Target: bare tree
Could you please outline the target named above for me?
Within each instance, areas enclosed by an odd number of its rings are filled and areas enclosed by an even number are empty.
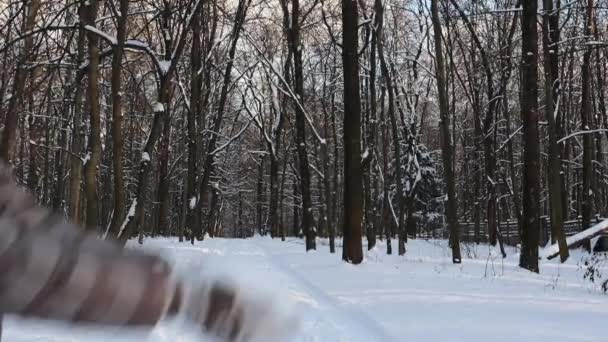
[[[543,33],[542,37],[544,57],[545,91],[545,116],[548,123],[548,133],[549,137],[548,150],[548,178],[547,182],[549,187],[552,241],[558,241],[560,248],[560,259],[563,263],[568,259],[569,253],[563,227],[564,220],[562,206],[563,180],[561,173],[562,168],[559,147],[557,143],[560,119],[560,111],[559,104],[560,98],[559,91],[560,87],[559,74],[559,39],[560,35],[559,18],[559,11],[555,9],[553,0],[543,0]]]
[[[358,53],[358,9],[356,0],[342,0],[343,44],[344,94],[345,103],[343,124],[344,128],[344,174],[345,178],[344,193],[344,221],[343,232],[344,236],[343,259],[354,264],[359,264],[363,261],[361,235],[363,216],[363,184],[361,158],[361,106],[359,80]]]
[[[451,135],[449,130],[448,101],[447,86],[445,80],[445,71],[442,42],[442,34],[441,21],[438,8],[438,0],[432,0],[431,5],[431,11],[435,40],[434,38],[437,89],[439,97],[440,123],[443,161],[445,182],[447,186],[447,200],[446,213],[450,234],[450,245],[452,249],[452,257],[453,263],[461,263],[460,243],[459,230],[457,215],[457,203],[453,165],[453,161]]]
[[[522,245],[520,257],[520,267],[539,273],[538,260],[538,252],[540,229],[540,156],[538,122],[539,118],[538,107],[538,35],[536,18],[538,5],[536,1],[524,1],[522,15],[522,86],[521,113],[524,137],[523,145],[524,153],[523,208]]]

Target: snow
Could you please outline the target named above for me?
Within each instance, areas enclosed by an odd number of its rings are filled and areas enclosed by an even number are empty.
[[[189,203],[189,209],[191,210],[195,209],[197,203],[197,199],[196,196],[192,196],[194,197],[190,198]]]
[[[151,160],[150,156],[148,152],[143,152],[142,155],[142,160],[146,162],[149,162]]]
[[[143,49],[149,49],[149,48],[148,44],[139,40],[132,39],[128,39],[130,40],[125,41],[125,45],[133,47],[135,47]]]
[[[497,251],[485,245],[463,245],[463,264],[453,265],[447,242],[438,240],[409,240],[405,257],[386,255],[383,241],[370,251],[366,251],[364,264],[354,266],[341,261],[341,241],[337,240],[336,254],[330,254],[326,239],[317,239],[317,251],[306,253],[302,240],[291,238],[285,242],[259,236],[249,239],[207,239],[193,246],[188,243],[179,244],[176,239],[149,239],[140,247],[135,240],[128,243],[129,248],[143,248],[160,252],[183,269],[204,269],[233,277],[247,285],[275,294],[296,306],[301,318],[301,325],[292,342],[335,341],[361,342],[366,341],[491,341],[495,342],[528,341],[604,341],[606,333],[604,328],[608,310],[606,296],[590,290],[583,279],[578,264],[584,256],[584,252],[576,251],[565,265],[555,261],[541,261],[541,275],[520,269],[517,265],[519,256],[515,248],[507,248],[508,258],[502,259]],[[168,320],[150,331],[86,327],[71,329],[64,325],[6,317],[3,340],[14,342],[118,342],[137,341],[160,342],[177,341],[181,342],[208,341],[180,320]]]
[[[128,224],[133,218],[135,216],[135,212],[137,207],[137,198],[135,198],[132,202],[132,203],[127,214],[127,216],[121,225],[120,229],[119,230],[118,237],[120,237],[123,233],[125,229]]]
[[[93,26],[89,25],[84,25],[85,30],[89,31],[99,36],[110,44],[113,45],[118,45],[117,40],[115,37],[108,34],[100,30]]]
[[[154,113],[160,113],[164,112],[165,108],[163,104],[164,103],[156,102],[155,102],[152,108]]]
[[[362,160],[366,160],[369,156],[369,150],[366,148],[361,157]]]
[[[171,61],[169,60],[160,60],[159,63],[160,70],[163,75],[167,75],[171,66]]]
[[[87,153],[83,159],[83,166],[87,166],[86,165],[91,158],[91,153],[89,153],[91,152]]]

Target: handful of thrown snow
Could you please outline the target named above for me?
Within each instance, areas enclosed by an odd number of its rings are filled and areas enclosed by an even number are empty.
[[[194,284],[183,288],[184,293],[177,296],[181,298],[181,304],[177,315],[182,316],[194,323],[199,324],[204,332],[219,341],[242,342],[278,342],[289,341],[289,337],[298,329],[299,322],[295,312],[284,306],[271,296],[242,286],[234,280],[221,279],[214,275],[201,273],[196,281],[189,279],[188,284]]]

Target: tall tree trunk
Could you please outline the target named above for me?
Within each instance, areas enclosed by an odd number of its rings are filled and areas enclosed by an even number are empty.
[[[335,253],[334,237],[335,233],[334,219],[333,218],[335,214],[333,211],[332,200],[332,183],[330,177],[329,137],[330,137],[329,131],[330,129],[329,114],[326,105],[325,100],[327,93],[327,78],[325,78],[323,85],[323,132],[326,143],[320,146],[323,169],[323,203],[325,215],[324,221],[326,225],[327,233],[330,240],[330,253]],[[335,66],[329,74],[332,79],[335,74]],[[330,96],[330,102],[333,102],[334,91]],[[325,70],[325,75],[327,75],[327,70]]]
[[[186,208],[186,217],[185,228],[192,233],[196,230],[196,225],[202,224],[199,219],[197,205],[198,202],[196,184],[197,173],[198,139],[198,127],[197,120],[201,115],[201,106],[202,80],[200,74],[202,57],[201,34],[201,9],[195,15],[192,26],[193,34],[193,38],[190,62],[191,62],[190,95],[190,107],[187,113],[187,128],[188,134],[187,139],[188,159],[187,166],[186,200],[184,204]]]
[[[311,189],[311,181],[306,134],[306,114],[303,109],[304,103],[304,81],[302,53],[302,43],[300,33],[300,24],[301,20],[299,0],[291,0],[291,14],[287,8],[286,1],[283,2],[283,8],[284,16],[290,15],[290,25],[288,31],[288,42],[289,48],[293,56],[294,78],[294,84],[296,99],[293,99],[295,111],[296,146],[298,157],[298,166],[300,185],[300,190],[302,197],[302,225],[305,236],[306,250],[316,249],[316,229],[314,221],[313,213]]]
[[[393,140],[394,156],[393,158],[395,165],[400,165],[401,159],[401,146],[399,138],[399,131],[397,123],[397,114],[395,110],[395,90],[392,78],[384,52],[383,23],[383,15],[384,9],[381,0],[376,0],[375,4],[376,18],[376,28],[378,56],[380,63],[382,75],[388,95],[388,114],[391,124],[391,129]],[[396,226],[398,233],[398,251],[399,255],[405,254],[405,224],[404,226],[405,203],[403,193],[403,176],[401,167],[395,167],[395,173],[396,193],[395,197],[398,208]],[[388,205],[390,209],[391,204],[389,199]]]
[[[89,143],[84,173],[85,183],[86,213],[86,226],[89,230],[99,225],[98,215],[97,170],[101,155],[101,113],[99,83],[100,74],[99,65],[99,58],[100,52],[99,45],[99,39],[97,34],[87,30],[88,47],[89,57],[88,72],[87,101],[89,112],[90,124]],[[98,7],[98,0],[90,0],[85,3],[84,16],[86,25],[90,26],[94,28],[96,22]]]
[[[275,110],[280,112],[275,113],[275,117],[276,123],[273,119],[270,140],[268,145],[270,156],[270,187],[269,210],[269,228],[273,238],[280,236],[283,238],[283,234],[280,231],[280,222],[279,207],[279,180],[278,176],[279,168],[279,155],[282,138],[282,132],[287,102],[287,97],[283,96],[281,108],[275,108]],[[289,52],[284,65],[284,78],[289,84],[290,80],[289,66],[291,63],[291,52]],[[285,22],[288,19],[284,18],[284,28],[289,24]],[[273,87],[272,92],[276,91]]]
[[[163,92],[159,96],[159,102],[163,105],[164,119],[162,131],[159,138],[158,169],[158,183],[156,196],[156,202],[158,206],[152,225],[152,235],[159,233],[164,234],[168,207],[169,195],[169,173],[168,168],[171,125],[171,112],[172,86],[162,87]],[[165,32],[170,29],[172,21],[172,9],[167,1],[164,5],[162,25]],[[169,34],[163,34],[165,53],[164,60],[172,61],[173,40]],[[139,241],[141,244],[143,238],[142,227],[140,224],[140,237]],[[191,24],[194,28],[197,17],[192,20]],[[200,6],[194,9],[196,13],[200,13]],[[182,34],[187,35],[188,30],[184,29]],[[176,64],[178,60],[173,60],[171,64]],[[171,78],[167,74],[166,79]]]
[[[81,211],[81,186],[83,167],[83,160],[81,156],[84,145],[84,121],[82,115],[82,105],[84,94],[83,87],[80,86],[82,74],[79,74],[74,85],[75,89],[74,100],[74,112],[72,122],[72,135],[70,165],[69,206],[68,215],[75,224],[82,224]],[[80,66],[84,61],[85,55],[85,39],[86,35],[83,29],[79,29],[77,60]],[[82,18],[83,7],[79,9]]]
[[[593,134],[583,134],[583,152],[582,175],[581,210],[583,230],[591,226],[592,213],[593,209],[592,205],[593,201],[594,193],[591,187],[593,176],[592,154],[593,154]],[[588,131],[591,129],[593,108],[591,102],[591,91],[590,87],[591,79],[591,48],[587,48],[583,55],[583,61],[581,75],[582,84],[581,95],[581,131]],[[590,37],[591,33],[593,13],[593,0],[587,0],[587,13],[585,23],[585,36]],[[590,245],[587,240],[584,247],[590,250]]]
[[[112,236],[116,237],[125,214],[125,186],[123,164],[124,136],[123,135],[123,120],[122,77],[122,62],[124,50],[124,42],[126,38],[126,34],[129,5],[129,0],[120,0],[120,17],[118,18],[117,37],[117,45],[114,47],[112,65],[111,86],[112,108],[112,125],[111,129],[113,149],[114,193],[114,211],[109,231]]]
[[[285,185],[287,170],[287,163],[289,159],[286,155],[283,161],[283,170],[281,178],[281,185],[278,197],[280,199],[279,206],[280,213],[279,218],[280,232],[281,240],[285,242],[286,233],[284,221],[284,213],[287,211],[284,204],[284,198],[283,194],[285,190]]]
[[[601,118],[597,118],[597,128],[604,128],[608,127],[608,114],[606,106],[605,93],[605,88],[604,84],[606,67],[602,58],[601,49],[595,49],[595,53],[596,59],[595,64],[596,68],[597,92],[598,106]],[[604,178],[605,174],[603,163],[603,155],[601,137],[602,135],[599,131],[596,135],[597,157],[596,169],[599,174],[596,178],[600,186],[598,190],[601,194],[596,195],[597,201],[596,206],[597,210],[596,214],[602,215],[606,215],[606,186],[600,180]],[[596,41],[600,41],[600,35],[597,22],[598,20],[597,15],[594,15],[593,34]],[[608,132],[605,132],[606,137],[608,137]]]
[[[381,221],[384,228],[387,246],[387,255],[392,255],[392,244],[391,240],[393,236],[393,228],[395,225],[391,214],[390,205],[390,186],[388,178],[389,143],[388,139],[389,135],[386,121],[384,104],[385,102],[385,86],[382,90],[380,100],[380,118],[382,133],[382,151],[383,157],[381,174],[383,174],[383,189],[382,212],[382,217]]]
[[[343,46],[344,90],[344,109],[343,130],[344,152],[344,221],[343,232],[344,236],[343,251],[343,260],[355,264],[361,263],[363,259],[362,244],[363,196],[363,186],[361,156],[361,105],[359,81],[358,46],[358,9],[356,0],[342,0]]]
[[[538,108],[538,54],[537,9],[538,5],[536,1],[524,1],[522,15],[522,81],[521,114],[523,125],[523,147],[524,151],[523,182],[523,208],[522,243],[519,266],[534,272],[539,273],[538,258],[538,253],[540,229],[540,155],[538,121],[539,117]]]
[[[262,155],[259,161],[258,170],[257,184],[256,189],[256,220],[257,230],[260,235],[265,235],[264,225],[263,218],[263,212],[264,190],[264,180],[265,160]]]
[[[335,98],[335,91],[332,91],[331,101],[331,121],[334,152],[333,162],[332,187],[332,195],[331,210],[332,214],[330,226],[330,252],[335,254],[335,238],[339,220],[338,207],[339,185],[339,173],[340,171],[338,162],[339,158],[339,141],[337,133],[337,126]],[[336,65],[337,54],[333,54],[333,65]]]
[[[435,56],[436,64],[436,76],[439,99],[440,113],[440,125],[442,145],[443,164],[445,181],[447,186],[447,200],[446,213],[450,234],[450,246],[452,249],[452,257],[453,263],[461,263],[461,259],[459,230],[457,214],[457,203],[453,165],[452,145],[449,127],[449,102],[445,79],[445,71],[442,42],[442,31],[441,22],[438,9],[438,0],[431,0],[431,10],[434,35]]]
[[[562,209],[562,198],[563,186],[561,174],[561,157],[558,144],[557,126],[560,120],[559,101],[559,87],[560,89],[559,76],[558,54],[559,46],[559,11],[555,10],[553,6],[553,0],[543,0],[543,34],[542,36],[544,56],[545,90],[545,117],[548,123],[548,132],[549,136],[548,151],[548,184],[549,190],[552,240],[557,241],[560,248],[560,258],[561,262],[565,262],[569,258],[569,253],[563,228],[564,219]]]
[[[365,167],[366,177],[365,182],[367,191],[365,204],[365,217],[368,246],[368,251],[376,246],[376,240],[378,224],[377,215],[379,211],[377,198],[377,182],[378,178],[374,171],[374,164],[377,160],[376,151],[376,144],[378,132],[377,127],[377,110],[376,87],[377,68],[376,63],[377,36],[375,32],[372,32],[371,39],[369,69],[369,85],[368,89],[370,102],[368,114],[367,141],[368,160],[366,162]]]
[[[157,196],[157,202],[159,206],[157,214],[157,218],[153,233],[157,233],[165,236],[167,229],[167,216],[169,205],[169,200],[170,176],[168,168],[169,156],[169,149],[171,138],[171,123],[169,119],[169,114],[167,117],[164,126],[159,148],[159,178]],[[169,102],[172,95],[168,95],[166,103],[166,107],[167,115],[169,112]]]

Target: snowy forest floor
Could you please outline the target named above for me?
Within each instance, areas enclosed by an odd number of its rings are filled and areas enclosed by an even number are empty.
[[[463,245],[464,258],[462,265],[453,265],[445,241],[409,240],[405,257],[385,254],[386,243],[380,242],[374,250],[367,252],[365,262],[357,267],[340,261],[341,249],[331,256],[326,241],[318,240],[318,250],[306,254],[302,241],[293,238],[283,242],[264,237],[248,239],[207,239],[193,246],[188,243],[179,244],[175,239],[148,239],[142,247],[130,242],[131,247],[160,251],[182,267],[207,268],[233,277],[297,304],[302,316],[302,326],[294,341],[468,341],[605,341],[608,335],[605,329],[608,315],[608,297],[593,289],[589,282],[583,279],[584,270],[581,266],[585,254],[576,250],[565,265],[555,261],[541,263],[541,275],[533,274],[518,268],[517,250],[509,247],[507,259],[500,258],[498,251],[485,245]],[[47,342],[206,341],[190,329],[184,329],[183,323],[168,321],[149,332],[115,329],[70,328],[54,323],[23,321],[9,316],[5,321],[3,342]]]

